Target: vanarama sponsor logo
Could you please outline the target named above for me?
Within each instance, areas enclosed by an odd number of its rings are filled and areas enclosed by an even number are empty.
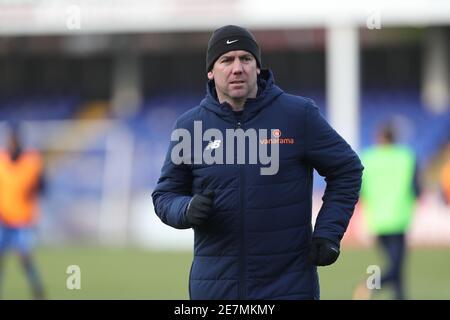
[[[263,144],[294,144],[295,142],[296,141],[292,138],[272,138],[268,139],[260,139],[260,143]]]
[[[295,143],[295,139],[293,138],[281,138],[281,130],[277,129],[273,129],[275,130],[272,130],[272,134],[273,138],[268,138],[270,139],[264,138],[265,139],[260,139],[260,143],[263,144],[267,145],[268,144],[293,144]]]

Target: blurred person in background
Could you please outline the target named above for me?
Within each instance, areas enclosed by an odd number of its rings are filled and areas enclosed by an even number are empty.
[[[450,205],[450,140],[446,145],[444,153],[445,152],[444,158],[445,156],[444,164],[441,170],[440,175],[440,186],[444,200],[447,205]]]
[[[188,132],[195,136],[194,121],[201,121],[204,130],[213,128],[226,137],[225,130],[269,130],[269,138],[266,144],[279,144],[279,169],[268,176],[261,173],[262,164],[232,163],[206,165],[192,160],[213,149],[216,155],[234,142],[215,138],[211,141],[200,141],[199,154],[186,149],[181,164],[173,161],[172,155],[176,150],[178,139],[172,139],[158,183],[152,195],[156,213],[165,224],[180,229],[194,228],[194,258],[190,274],[189,291],[191,299],[320,299],[317,267],[333,264],[339,256],[341,240],[346,230],[359,195],[363,167],[357,155],[346,142],[323,118],[312,99],[287,94],[274,84],[274,78],[270,70],[261,68],[260,49],[253,35],[246,29],[236,26],[226,26],[215,30],[209,41],[206,58],[207,95],[200,105],[184,114],[176,121],[174,132]],[[326,177],[327,185],[322,206],[312,231],[312,187],[313,168]],[[254,139],[255,149],[261,148],[261,139]]]
[[[396,144],[396,134],[393,123],[387,123],[377,134],[377,145],[370,148],[363,152],[361,158],[365,168],[361,192],[361,200],[364,216],[370,232],[377,237],[378,243],[388,259],[388,271],[381,270],[381,286],[392,283],[395,293],[395,300],[405,300],[404,277],[403,273],[406,250],[406,243],[405,238],[412,221],[415,203],[420,193],[418,178],[417,161],[414,152],[407,146]],[[368,288],[365,281],[357,286],[354,293],[354,299],[369,299],[372,294],[372,290]]]
[[[10,249],[17,253],[28,280],[31,286],[34,299],[44,299],[44,290],[37,270],[32,258],[33,236],[33,229],[38,220],[37,211],[37,201],[38,194],[43,188],[43,165],[40,153],[34,150],[23,150],[20,140],[18,129],[17,127],[11,127],[7,142],[7,150],[0,150],[0,295],[2,288],[4,273],[3,267],[5,255]]]

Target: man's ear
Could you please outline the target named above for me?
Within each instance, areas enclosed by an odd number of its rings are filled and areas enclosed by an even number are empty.
[[[207,74],[207,76],[209,80],[213,80],[214,78],[213,72],[211,71],[210,70]]]
[[[257,75],[260,75],[261,70],[259,69],[261,68],[257,68]]]

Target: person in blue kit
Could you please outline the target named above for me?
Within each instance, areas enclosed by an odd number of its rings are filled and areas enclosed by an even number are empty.
[[[155,212],[164,223],[178,229],[194,228],[194,257],[190,271],[189,292],[191,299],[320,299],[317,266],[328,266],[336,261],[340,252],[340,244],[359,196],[363,167],[357,155],[340,135],[327,123],[311,99],[287,94],[274,84],[274,78],[270,70],[261,68],[261,55],[259,46],[251,32],[239,26],[228,25],[214,31],[209,41],[206,57],[207,93],[199,105],[179,117],[175,124],[166,158],[161,171],[161,175],[152,194]],[[313,230],[311,219],[313,168],[326,178],[327,185],[320,210]],[[270,148],[270,158],[263,157],[264,151]],[[199,133],[201,145],[197,146]],[[193,143],[185,142],[193,137]]]

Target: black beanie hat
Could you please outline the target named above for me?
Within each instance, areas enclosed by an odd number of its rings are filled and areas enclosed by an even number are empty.
[[[206,58],[206,72],[209,72],[212,68],[216,60],[222,55],[227,52],[237,50],[244,50],[250,52],[255,57],[258,67],[261,68],[261,56],[260,49],[254,37],[247,29],[233,25],[227,25],[214,31],[208,43]]]

